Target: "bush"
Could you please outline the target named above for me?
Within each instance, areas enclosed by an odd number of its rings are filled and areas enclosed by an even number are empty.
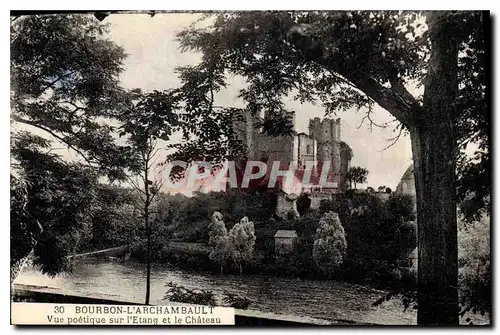
[[[415,220],[414,209],[414,201],[415,201],[412,197],[407,195],[403,195],[393,194],[388,200],[385,204],[385,206],[392,216],[396,218],[401,217],[401,221],[411,221]]]
[[[459,290],[462,315],[468,311],[484,313],[491,312],[492,300],[490,252],[490,216],[483,212],[479,221],[469,223],[465,220],[463,215],[459,215],[458,226],[458,240],[459,246],[458,250],[459,272]]]
[[[297,206],[297,210],[301,216],[305,215],[310,209],[311,203],[311,199],[310,199],[308,194],[307,193],[303,193],[298,197],[296,202]]]
[[[318,272],[313,259],[313,244],[309,240],[299,238],[295,243],[293,252],[285,255],[277,255],[275,261],[274,274],[278,276],[297,277],[309,277],[314,275],[317,279]]]
[[[322,218],[319,224],[319,227],[316,232],[316,235],[313,247],[313,257],[316,264],[324,273],[331,276],[338,270],[344,259],[347,247],[347,245],[344,228],[341,224],[338,214],[333,212],[327,212]]]
[[[216,302],[214,292],[207,290],[192,290],[182,286],[176,284],[172,282],[170,282],[165,286],[170,287],[164,297],[166,300],[184,303],[203,305],[216,306]]]
[[[227,307],[230,307],[238,309],[247,309],[248,307],[253,301],[241,295],[226,291],[224,291],[224,295],[223,302]]]
[[[312,241],[314,240],[314,236],[319,225],[320,220],[322,216],[318,210],[309,210],[305,215],[300,217],[292,222],[292,229],[296,230],[298,237]]]
[[[381,201],[377,196],[369,194],[358,194],[353,192],[342,194],[333,195],[331,199],[323,200],[320,205],[319,213],[325,213],[329,211],[334,211],[338,214],[345,230],[347,242],[347,249],[342,270],[344,278],[355,282],[369,282],[376,286],[386,286],[393,280],[389,280],[394,272],[401,249],[400,234],[400,228],[404,223],[413,220],[413,203],[411,198],[406,196],[393,195],[385,202]]]

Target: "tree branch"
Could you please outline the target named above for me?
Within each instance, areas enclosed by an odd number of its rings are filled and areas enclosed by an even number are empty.
[[[412,125],[414,121],[412,115],[418,105],[417,101],[413,97],[413,101],[407,101],[400,96],[392,89],[385,87],[371,77],[363,78],[356,77],[350,78],[347,76],[345,77],[352,82],[360,90],[386,110],[408,128]]]
[[[372,120],[371,115],[373,111],[372,106],[368,106],[368,110],[366,114],[363,117],[360,123],[357,128],[358,129],[360,129],[362,125],[363,125],[365,120],[368,120],[369,124],[368,124],[370,132],[371,131],[373,131],[373,126],[375,126],[379,128],[387,128],[387,127],[389,123],[394,121],[395,120],[383,123],[385,124],[379,124]]]
[[[380,151],[380,152],[384,151],[388,149],[397,143],[397,142],[401,136],[404,129],[403,127],[398,127],[400,128],[399,131],[398,135],[389,139],[390,142],[391,140],[391,143],[381,150]]]
[[[47,85],[41,88],[41,89],[38,95],[40,95],[46,90],[50,88],[55,84],[60,81],[60,80],[73,74],[77,72],[76,70],[70,72],[60,76],[51,82]]]
[[[350,82],[358,89],[376,102],[390,113],[404,125],[408,128],[414,124],[414,115],[420,108],[417,100],[405,89],[400,80],[393,79],[391,84],[392,88],[387,88],[371,77],[355,71],[351,69],[342,68],[333,56],[324,57],[325,53],[310,52],[305,46],[317,45],[317,41],[312,43],[313,38],[306,32],[301,25],[293,25],[290,31],[301,34],[301,39],[308,39],[311,43],[295,43],[291,42],[291,45],[309,60],[317,63],[329,70],[339,74]],[[327,50],[324,46],[320,48]]]
[[[135,190],[145,195],[145,192],[144,191],[131,177],[127,176],[127,180],[128,178],[130,182]]]
[[[61,142],[65,144],[70,148],[80,155],[90,166],[94,167],[95,162],[91,162],[91,160],[79,149],[70,143],[63,137],[55,133],[51,130],[35,122],[28,120],[23,119],[17,116],[13,115],[12,118],[14,121],[26,124],[34,127],[44,131],[46,132]]]

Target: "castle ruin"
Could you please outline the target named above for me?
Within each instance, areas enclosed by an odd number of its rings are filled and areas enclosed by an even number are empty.
[[[353,154],[351,148],[341,140],[341,119],[322,118],[317,117],[309,120],[309,134],[303,133],[296,133],[292,135],[274,137],[264,133],[257,126],[261,116],[257,116],[247,113],[238,121],[234,122],[233,127],[236,137],[242,141],[246,148],[246,159],[265,162],[270,165],[277,161],[286,168],[290,166],[297,166],[295,176],[300,180],[304,173],[307,165],[312,166],[311,179],[313,186],[303,187],[302,191],[310,194],[314,205],[333,191],[335,193],[345,189],[347,182],[346,177]],[[330,189],[324,189],[317,183],[322,165],[326,161],[330,161],[330,167],[327,176],[327,180],[337,186]],[[293,125],[295,129],[295,113],[293,113]],[[289,195],[289,191],[283,190]]]

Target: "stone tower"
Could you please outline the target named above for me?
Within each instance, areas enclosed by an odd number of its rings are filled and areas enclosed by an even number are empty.
[[[330,174],[340,174],[341,170],[341,149],[340,130],[341,126],[339,117],[337,120],[326,118],[322,120],[318,118],[311,119],[309,123],[309,133],[317,142],[318,149],[317,150],[317,162],[330,161]]]

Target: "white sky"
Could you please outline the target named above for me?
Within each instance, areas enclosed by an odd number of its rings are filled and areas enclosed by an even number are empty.
[[[158,14],[153,17],[141,14],[121,15],[111,15],[104,21],[111,24],[110,38],[123,47],[128,55],[124,65],[125,70],[121,78],[123,86],[127,88],[140,88],[144,90],[160,90],[178,87],[179,81],[174,71],[175,67],[198,63],[199,55],[192,53],[182,53],[178,48],[176,34],[195,20],[197,15],[186,14]],[[401,137],[398,142],[387,150],[382,150],[391,142],[387,140],[396,135],[391,128],[383,129],[374,127],[372,133],[365,125],[357,129],[364,115],[363,111],[355,110],[336,114],[342,119],[341,138],[353,148],[354,156],[351,165],[367,168],[369,172],[367,185],[376,188],[381,185],[385,185],[394,189],[411,161],[411,150],[409,137]],[[296,111],[296,131],[308,133],[308,121],[311,117],[324,117],[324,109],[320,106],[305,104],[290,99],[287,103],[289,108]],[[238,91],[244,83],[240,78],[236,78],[227,89],[216,96],[216,104],[228,106],[243,106],[242,101],[236,98]],[[373,113],[373,120],[379,124],[393,119],[389,113],[378,106]]]

